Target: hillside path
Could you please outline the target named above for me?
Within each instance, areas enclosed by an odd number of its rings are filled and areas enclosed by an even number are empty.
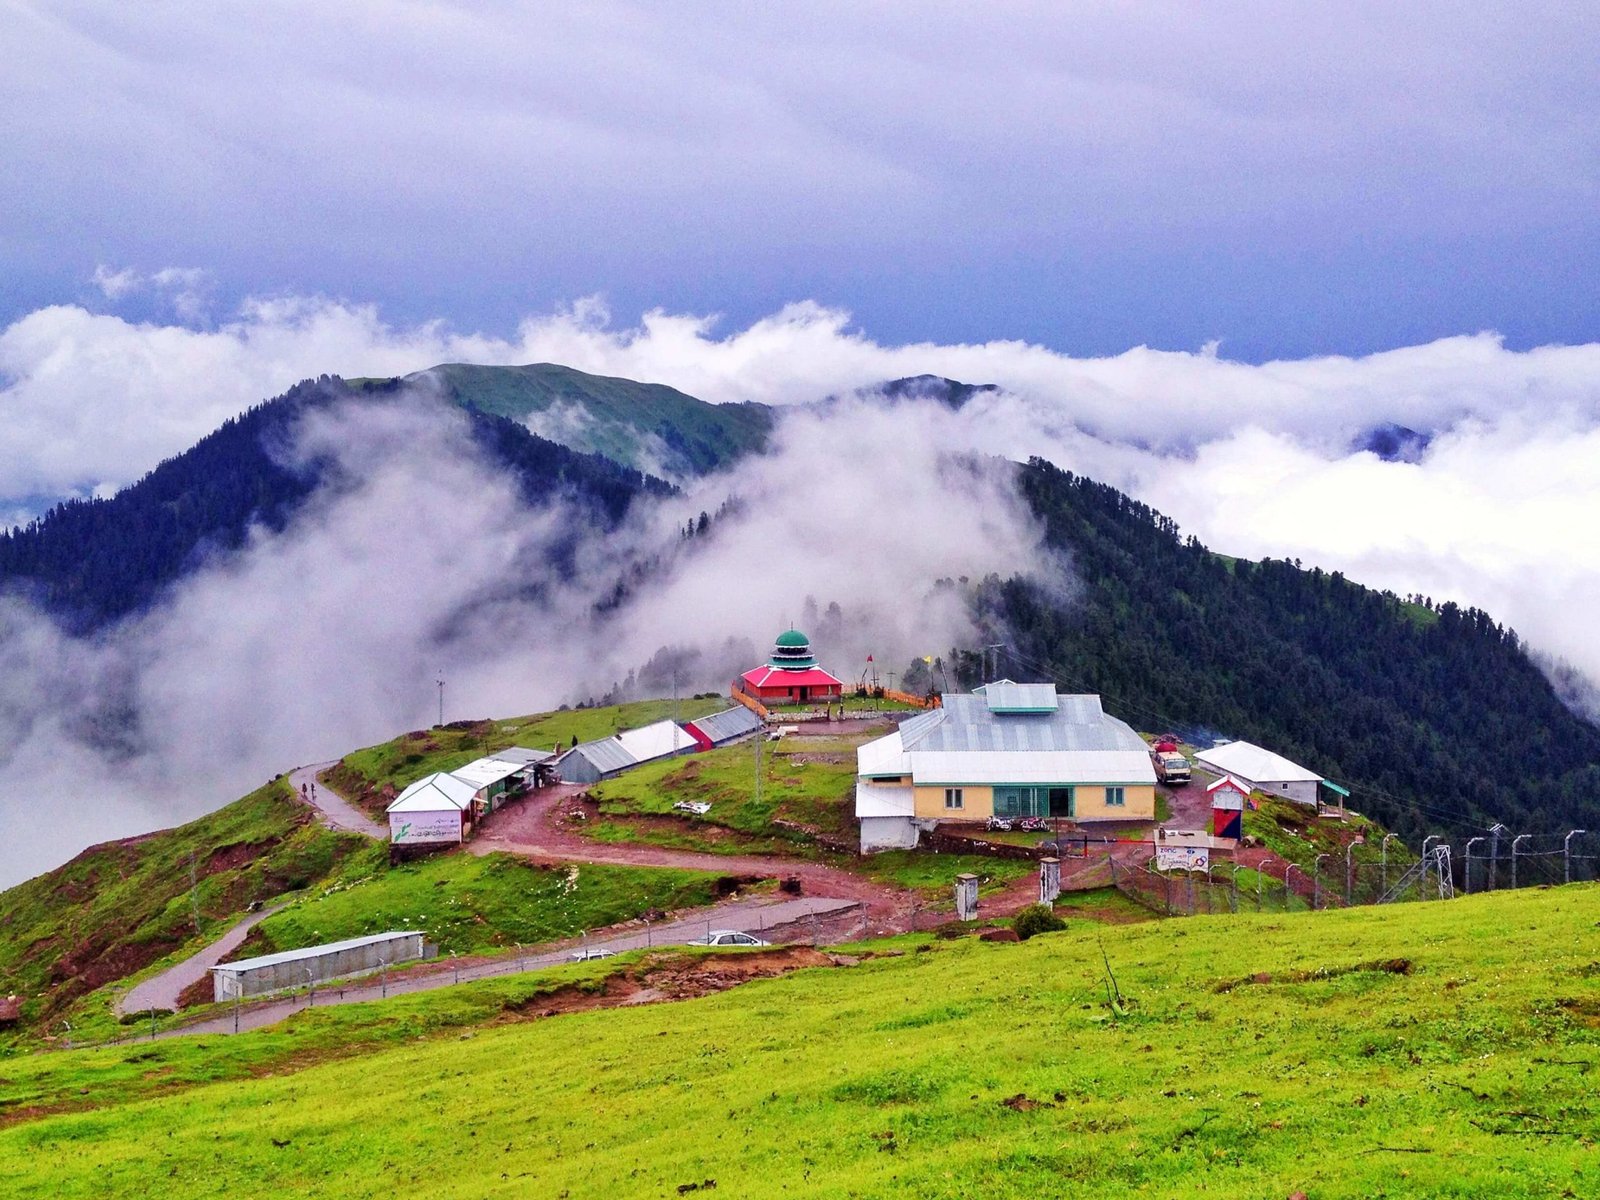
[[[349,982],[332,981],[317,986],[314,991],[243,1004],[220,1015],[157,1033],[156,1040],[185,1035],[240,1032],[272,1025],[305,1008],[377,1001],[392,996],[433,990],[475,980],[532,971],[571,962],[576,950],[618,952],[643,948],[682,945],[715,929],[744,930],[776,943],[823,943],[861,937],[862,910],[855,901],[805,896],[798,899],[747,898],[731,900],[654,924],[632,922],[624,929],[510,953],[453,960],[447,957],[392,970],[385,979],[377,972]],[[150,1040],[134,1035],[129,1041]]]
[[[563,804],[587,790],[585,785],[564,784],[534,792],[488,816],[468,847],[474,854],[505,852],[542,862],[588,862],[602,864],[675,868],[768,878],[798,878],[807,894],[849,900],[863,904],[875,933],[899,932],[907,928],[916,900],[915,894],[875,882],[829,864],[776,856],[732,855],[678,850],[640,844],[608,844],[591,841],[566,829],[560,819]]]
[[[335,830],[361,834],[377,839],[388,839],[388,830],[370,818],[325,784],[317,780],[318,773],[335,765],[337,760],[299,767],[290,773],[289,780],[292,790],[315,811],[323,824]]]
[[[152,1009],[175,1011],[179,1005],[179,997],[184,990],[206,976],[209,970],[240,945],[248,934],[258,923],[284,907],[280,904],[252,914],[231,928],[218,939],[195,954],[160,973],[142,981],[114,1002],[114,1009],[119,1017],[128,1012],[144,1012]]]

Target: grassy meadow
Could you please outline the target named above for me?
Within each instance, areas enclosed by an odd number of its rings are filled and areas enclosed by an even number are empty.
[[[1600,886],[1582,885],[1394,907],[1069,927],[1022,944],[888,942],[892,956],[797,973],[695,1000],[468,1028],[447,1020],[339,1061],[237,1066],[277,1030],[161,1050],[196,1057],[181,1067],[152,1058],[128,1096],[93,1080],[131,1076],[127,1048],[54,1054],[4,1065],[0,1151],[8,1165],[8,1194],[19,1197],[190,1196],[677,1196],[708,1189],[735,1196],[1254,1197],[1534,1197],[1595,1195],[1600,1188]],[[69,1082],[104,1100],[88,1111],[29,1117]],[[209,1047],[236,1061],[208,1083],[200,1066]],[[1111,1005],[1104,961],[1109,961],[1122,1001]]]
[[[385,845],[375,845],[347,859],[330,879],[258,925],[259,952],[286,950],[395,929],[420,930],[445,953],[474,954],[556,940],[633,918],[650,909],[668,910],[711,904],[716,898],[714,873],[592,864],[542,866],[508,854],[449,853],[389,867]]]

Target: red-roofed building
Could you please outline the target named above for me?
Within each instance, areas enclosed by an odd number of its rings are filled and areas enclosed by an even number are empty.
[[[788,630],[778,637],[768,663],[744,673],[734,684],[734,688],[764,703],[798,703],[825,702],[842,698],[843,682],[817,665],[806,636],[795,630]]]

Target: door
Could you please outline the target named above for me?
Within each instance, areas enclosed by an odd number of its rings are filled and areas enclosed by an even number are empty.
[[[1073,810],[1073,787],[1051,787],[1048,793],[1049,816],[1053,818],[1070,818],[1074,815]]]

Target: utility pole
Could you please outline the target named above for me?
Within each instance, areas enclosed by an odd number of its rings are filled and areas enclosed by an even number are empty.
[[[1570,843],[1573,837],[1586,833],[1588,831],[1581,829],[1574,829],[1565,837],[1563,845],[1564,865],[1564,883],[1571,884],[1571,873],[1570,864],[1571,860],[1570,849]]]
[[[444,721],[444,695],[445,683],[441,671],[439,676],[436,680],[438,692],[438,725],[443,727]]]
[[[757,732],[754,742],[754,780],[753,797],[755,804],[760,805],[762,789],[762,744],[766,737],[764,728]]]
[[[992,681],[998,679],[1000,671],[999,666],[999,656],[1004,644],[991,644],[985,648],[994,651],[993,666],[986,682]]]
[[[1476,836],[1468,840],[1465,847],[1464,878],[1465,889],[1467,894],[1471,895],[1471,872],[1472,852],[1473,844],[1485,840],[1484,836]]]

